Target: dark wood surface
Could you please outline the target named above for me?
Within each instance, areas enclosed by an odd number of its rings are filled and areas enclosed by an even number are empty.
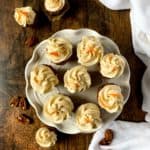
[[[132,89],[130,97],[119,119],[123,120],[134,121],[143,121],[145,113],[141,111],[142,96],[141,91],[141,81],[142,77],[145,67],[142,63],[135,55],[132,47],[131,36],[131,32],[129,18],[129,11],[113,11],[109,10],[103,6],[96,0],[70,0],[71,9],[69,10],[67,14],[58,21],[51,23],[41,14],[39,26],[31,28],[23,28],[18,25],[14,20],[13,15],[15,8],[27,5],[31,5],[35,7],[37,4],[37,0],[0,0],[1,7],[0,10],[0,150],[35,150],[42,149],[36,144],[34,136],[37,129],[43,125],[38,119],[33,109],[31,108],[25,113],[29,114],[34,119],[34,123],[30,125],[22,125],[16,121],[15,117],[18,113],[23,112],[19,109],[13,109],[9,107],[9,99],[14,95],[25,95],[25,90],[24,69],[27,62],[31,56],[34,48],[30,48],[25,45],[25,39],[35,34],[39,39],[41,41],[47,38],[57,31],[66,28],[78,29],[79,28],[90,28],[95,30],[102,34],[111,38],[119,45],[121,53],[126,57],[129,63],[131,70],[131,89]],[[55,147],[51,149],[58,150],[84,150],[88,149],[88,146],[92,137],[92,134],[72,135],[58,134],[59,139]]]

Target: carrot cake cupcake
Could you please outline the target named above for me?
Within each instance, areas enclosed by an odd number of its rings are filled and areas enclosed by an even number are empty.
[[[54,146],[57,140],[57,136],[55,132],[54,131],[50,131],[47,127],[42,127],[38,129],[35,136],[35,141],[36,139],[37,144],[44,148],[48,148],[49,147]]]
[[[100,61],[102,57],[104,52],[102,44],[99,38],[98,38],[94,36],[84,36],[81,41],[77,46],[77,52],[78,62],[83,65],[86,66],[91,66],[96,64]]]
[[[44,104],[43,112],[44,116],[48,118],[51,122],[58,124],[62,123],[62,122],[70,117],[73,110],[74,106],[70,98],[67,96],[60,94],[56,94],[52,96],[51,96],[48,101]]]
[[[76,112],[76,123],[80,130],[85,131],[90,131],[97,128],[101,125],[102,121],[100,114],[100,109],[96,104],[92,103],[85,103],[87,104],[83,104],[80,106],[79,107]]]
[[[125,66],[125,61],[123,57],[119,55],[111,53],[106,54],[101,60],[100,63],[100,71],[103,76],[109,78],[113,78],[121,76],[123,74]]]
[[[43,65],[39,65],[35,67],[34,68],[31,72],[30,75],[30,82],[32,87],[35,91],[40,93],[44,93],[48,92],[53,89],[53,87],[57,85],[59,82],[58,78],[57,77],[54,73],[50,67]]]
[[[124,98],[122,94],[120,86],[116,85],[105,85],[98,93],[98,102],[101,107],[102,108],[106,110],[106,111],[110,113],[114,113],[122,109],[123,108]]]
[[[33,11],[32,7],[27,6],[27,7],[16,8],[15,10],[14,17],[16,22],[20,25],[24,27],[26,27],[28,25],[33,25],[35,20],[36,14],[34,10]]]
[[[68,59],[69,59],[72,54],[72,45],[70,41],[66,39],[58,37],[54,37],[56,38],[52,38],[48,39],[48,44],[46,48],[46,54],[48,59],[54,63],[58,64],[59,63],[66,61]]]
[[[40,0],[41,2],[41,7],[43,11],[51,22],[51,20],[56,20],[58,19],[66,13],[70,7],[69,4],[68,0]]]
[[[76,66],[67,71],[64,76],[64,88],[65,86],[70,93],[74,93],[84,91],[90,87],[91,85],[91,78],[88,72],[87,71],[86,67],[79,65],[77,66]]]

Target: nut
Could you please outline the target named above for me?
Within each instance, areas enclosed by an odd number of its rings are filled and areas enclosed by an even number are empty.
[[[28,108],[28,103],[25,97],[19,96],[15,96],[11,98],[10,101],[10,106],[13,107],[19,107],[23,110],[27,110]]]
[[[107,145],[111,144],[109,140],[108,142],[104,137],[99,143],[101,145]]]
[[[98,143],[101,145],[108,145],[112,143],[113,137],[113,131],[111,129],[107,129],[104,134],[104,138]]]
[[[20,97],[19,103],[19,107],[23,110],[27,110],[28,106],[27,102],[25,97]]]
[[[107,129],[105,132],[104,137],[106,140],[107,141],[112,141],[113,137],[113,131],[111,129]]]
[[[16,119],[19,121],[17,122],[21,122],[23,124],[31,124],[33,122],[32,118],[31,118],[25,114],[19,114]]]
[[[17,96],[15,96],[11,98],[10,101],[10,106],[13,107],[18,107],[19,105],[19,97]]]
[[[36,36],[30,36],[32,37],[28,37],[25,42],[25,46],[26,45],[29,47],[31,47],[35,45],[36,43],[37,45],[38,39]]]

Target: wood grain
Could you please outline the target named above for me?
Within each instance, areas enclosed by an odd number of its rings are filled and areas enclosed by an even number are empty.
[[[22,111],[19,109],[13,109],[9,107],[9,98],[14,95],[25,95],[24,88],[25,88],[24,71],[25,66],[32,54],[34,48],[29,48],[25,45],[25,41],[27,37],[34,35],[38,36],[40,42],[41,41],[47,38],[57,31],[66,28],[78,29],[79,28],[90,28],[95,30],[106,36],[111,38],[119,45],[121,52],[127,59],[131,68],[131,89],[132,89],[130,97],[122,113],[118,118],[122,120],[137,121],[143,121],[145,113],[141,111],[142,96],[141,91],[141,81],[145,68],[144,64],[134,55],[131,39],[131,32],[129,18],[129,11],[113,11],[109,10],[103,6],[96,0],[74,0],[69,0],[71,9],[67,12],[65,16],[58,21],[50,23],[47,18],[41,13],[39,19],[39,25],[33,28],[22,28],[15,22],[13,17],[14,9],[22,6],[31,5],[37,9],[38,9],[37,0],[0,0],[1,4],[0,15],[1,20],[0,23],[0,134],[0,149],[5,150],[39,150],[43,149],[36,144],[34,137],[36,130],[43,125],[37,118],[33,109],[31,107],[26,113],[33,117],[34,123],[30,125],[23,125],[19,123],[14,119],[16,115]],[[59,139],[55,147],[51,148],[54,150],[87,150],[89,144],[93,134],[71,135],[67,135],[59,133],[58,134]]]

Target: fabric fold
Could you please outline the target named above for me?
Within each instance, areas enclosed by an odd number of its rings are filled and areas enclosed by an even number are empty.
[[[143,102],[142,106],[142,110],[146,112],[148,112],[147,113],[144,120],[148,122],[140,123],[135,123],[123,121],[115,121],[111,124],[108,126],[114,131],[115,135],[115,136],[111,145],[107,146],[101,146],[100,147],[99,142],[103,136],[103,134],[105,130],[105,128],[103,128],[98,131],[94,134],[93,138],[89,147],[89,150],[111,150],[148,150],[150,146],[149,137],[150,139],[150,84],[150,18],[150,1],[148,0],[137,0],[135,3],[135,0],[100,0],[100,2],[110,9],[115,10],[131,9],[130,10],[130,18],[132,33],[132,40],[133,46],[135,53],[143,62],[147,67],[147,68],[143,76],[142,83]]]

